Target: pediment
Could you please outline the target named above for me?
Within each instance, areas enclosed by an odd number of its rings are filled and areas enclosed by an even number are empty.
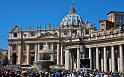
[[[44,33],[46,34],[42,34],[38,37],[36,38],[58,38],[58,36],[54,34],[50,33]]]

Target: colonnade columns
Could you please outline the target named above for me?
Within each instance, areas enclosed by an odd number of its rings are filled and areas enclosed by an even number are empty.
[[[90,65],[91,70],[92,68],[92,57],[91,48],[89,48],[89,53]]]
[[[124,67],[123,58],[123,54],[122,45],[119,45],[120,57],[120,71],[121,73],[124,72]]]
[[[115,55],[118,57],[116,57],[117,59],[116,63],[117,61],[117,66],[116,71],[120,72],[120,57],[118,56],[120,52],[119,51],[119,47],[118,45],[118,50],[115,51]]]
[[[110,56],[109,59],[109,71],[112,71],[112,60]],[[109,52],[111,53],[110,50]],[[110,53],[109,55],[111,55]]]
[[[38,46],[39,45],[35,44],[35,63],[37,61],[38,51]]]
[[[12,46],[9,45],[8,54],[8,59],[10,62],[11,59],[11,57],[12,53],[11,55],[12,51]]]
[[[26,56],[27,54],[27,64],[30,64],[30,52],[29,45],[28,43],[26,49],[27,47],[26,51],[27,50]]]
[[[115,57],[114,48],[115,47],[111,46],[111,55],[112,67],[112,72],[115,72]]]
[[[107,54],[106,47],[104,47],[104,72],[107,72]]]
[[[40,53],[39,55],[40,48],[40,44],[38,44],[38,60],[40,60]]]
[[[70,69],[70,61],[69,56],[70,58],[70,52],[69,54],[70,51],[69,50],[65,50],[65,69],[68,70]]]
[[[60,64],[60,44],[57,44],[57,64]]]
[[[70,70],[74,69],[73,68],[72,57],[72,52],[70,51],[69,55],[70,53],[69,58],[70,64],[69,67],[70,65]]]
[[[52,42],[51,47],[51,49],[53,53],[51,55],[51,59],[50,57],[51,61],[54,61],[54,47]]]
[[[18,63],[16,63],[20,65],[21,63],[21,45],[18,45]]]
[[[99,50],[97,46],[96,48],[96,69],[100,70],[99,69]]]
[[[77,48],[77,71],[79,71],[80,67],[80,50],[81,49]]]
[[[61,43],[61,65],[63,65],[63,45]]]

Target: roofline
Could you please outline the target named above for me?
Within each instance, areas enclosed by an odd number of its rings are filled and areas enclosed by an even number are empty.
[[[123,13],[124,15],[124,12],[116,11],[110,11],[110,12],[106,14],[109,15],[111,13],[118,14],[122,14]]]
[[[101,20],[98,22],[107,21],[109,20],[103,20],[105,19]]]

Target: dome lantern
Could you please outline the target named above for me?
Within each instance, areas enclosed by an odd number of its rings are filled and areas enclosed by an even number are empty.
[[[72,14],[76,13],[75,12],[75,8],[73,4],[72,4],[70,8],[70,9],[69,13]]]

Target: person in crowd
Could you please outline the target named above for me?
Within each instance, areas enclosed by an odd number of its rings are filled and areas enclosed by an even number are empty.
[[[55,73],[55,77],[62,77],[61,71],[59,70]]]
[[[104,77],[109,77],[108,73],[106,73],[105,72]]]
[[[99,73],[98,74],[97,72],[96,77],[101,77]]]

